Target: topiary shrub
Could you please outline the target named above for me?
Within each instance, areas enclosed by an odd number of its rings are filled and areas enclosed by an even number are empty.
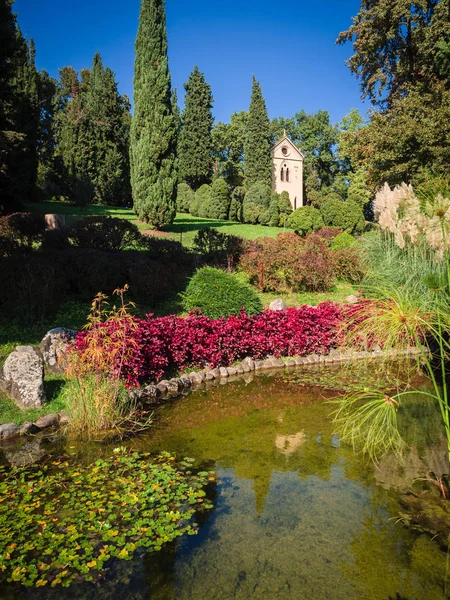
[[[33,243],[41,241],[44,231],[44,223],[43,219],[28,212],[17,212],[0,218],[0,235],[6,248],[19,246],[23,248],[31,248]]]
[[[184,213],[189,213],[192,201],[193,201],[195,196],[195,192],[191,189],[189,185],[183,182],[177,186],[177,211]]]
[[[360,234],[364,230],[365,224],[364,214],[361,207],[353,201],[344,202],[336,198],[331,198],[325,202],[320,208],[320,210],[324,223],[329,226],[337,227],[350,234]]]
[[[287,219],[287,226],[296,231],[301,235],[305,235],[314,232],[323,227],[324,223],[320,211],[316,208],[312,206],[304,206],[295,210]]]
[[[248,223],[255,224],[259,223],[264,224],[268,224],[271,218],[270,207],[273,193],[271,187],[262,182],[257,182],[252,185],[245,195],[243,205],[243,222]]]
[[[345,281],[355,284],[360,283],[366,274],[368,270],[362,249],[354,244],[353,247],[344,247],[330,252],[333,262],[335,275],[338,280]]]
[[[278,201],[279,223],[280,226],[283,226],[286,219],[292,214],[293,210],[288,191],[283,191],[279,196]]]
[[[346,248],[350,248],[355,245],[356,241],[354,237],[348,233],[342,232],[337,235],[331,242],[330,248],[333,250],[338,250]]]
[[[226,220],[228,217],[230,200],[228,187],[224,179],[218,178],[213,183],[211,187],[211,197],[208,214],[208,217],[213,219]]]
[[[263,308],[260,300],[255,291],[249,286],[241,282],[231,274],[221,270],[210,267],[203,267],[195,273],[182,297],[185,310],[190,311],[199,310],[205,315],[213,319],[233,315],[238,316],[243,309],[250,315],[260,314]]]
[[[211,186],[207,184],[203,184],[195,193],[195,201],[194,205],[197,213],[195,216],[198,216],[202,218],[209,218],[209,214],[212,195],[212,191]]]
[[[238,186],[233,191],[231,195],[231,199],[229,211],[229,220],[238,222],[242,222],[243,216],[242,212],[243,210],[243,202],[245,194],[245,188]]]
[[[141,235],[138,229],[135,225],[124,219],[120,219],[108,216],[90,216],[79,219],[72,227],[69,234],[70,238],[76,246],[84,248],[91,248],[111,252],[121,250],[134,243],[140,239]]]

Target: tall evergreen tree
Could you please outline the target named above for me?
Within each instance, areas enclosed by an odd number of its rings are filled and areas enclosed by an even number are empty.
[[[123,205],[131,199],[129,176],[129,147],[130,109],[128,97],[119,95],[113,72],[103,66],[99,53],[94,56],[92,70],[83,70],[80,77],[72,68],[66,68],[61,71],[60,92],[60,102],[63,108],[58,116],[58,154],[62,163],[62,191],[74,200],[73,195],[80,202],[80,186],[89,196],[83,202],[93,201],[97,203],[111,205]]]
[[[251,100],[249,110],[244,151],[245,182],[247,189],[257,182],[263,182],[270,186],[272,182],[271,134],[271,128],[265,102],[260,85],[253,75]]]
[[[172,222],[176,211],[176,193],[177,177],[176,150],[177,128],[171,103],[171,84],[167,53],[166,19],[163,0],[141,0],[139,27],[135,47],[136,51],[134,85],[134,116],[132,121],[130,153],[131,165],[131,180],[134,208],[139,218],[159,228]]]
[[[180,181],[186,182],[195,190],[205,183],[210,183],[212,174],[212,130],[213,122],[212,111],[213,99],[210,85],[206,83],[203,72],[202,74],[196,65],[187,82],[184,86],[186,91],[185,102],[185,108],[182,115],[182,127],[178,146],[179,172]]]
[[[28,44],[23,37],[12,10],[12,0],[0,0],[0,174],[0,182],[2,193],[1,204],[4,211],[17,209],[21,200],[33,198],[37,172],[37,134],[39,118],[38,75],[35,66],[35,52],[33,40]]]

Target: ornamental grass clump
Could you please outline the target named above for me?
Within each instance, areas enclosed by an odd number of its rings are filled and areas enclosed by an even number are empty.
[[[130,313],[133,303],[125,303],[124,296],[128,287],[114,291],[120,300],[119,307],[114,306],[111,310],[107,309],[106,297],[100,293],[95,297],[84,333],[78,335],[73,348],[69,355],[67,374],[68,380],[63,392],[70,418],[70,428],[79,435],[86,437],[92,437],[103,431],[122,433],[149,425],[149,419],[142,413],[142,409],[134,404],[124,386],[122,379],[125,364],[130,361],[136,348],[134,333],[137,327],[136,321]]]
[[[368,289],[374,299],[363,303],[350,311],[346,337],[349,344],[357,344],[372,348],[377,344],[386,350],[415,347],[418,364],[431,383],[432,391],[411,390],[409,385],[388,396],[384,390],[366,390],[364,394],[351,395],[341,399],[335,415],[336,424],[344,439],[376,458],[391,449],[401,448],[395,414],[410,394],[422,395],[437,400],[446,434],[450,461],[450,408],[448,392],[448,363],[450,352],[450,262],[448,229],[450,222],[450,200],[439,194],[431,201],[421,202],[416,196],[411,186],[403,185],[392,190],[387,185],[376,195],[375,211],[384,235],[391,235],[399,249],[398,254],[410,268],[410,275],[403,285],[395,286],[393,273],[402,269],[402,263],[391,263],[391,272],[385,269],[374,276],[372,280],[379,283]],[[420,270],[417,265],[425,265],[434,263],[437,268]],[[423,251],[424,255],[419,260],[417,255]]]

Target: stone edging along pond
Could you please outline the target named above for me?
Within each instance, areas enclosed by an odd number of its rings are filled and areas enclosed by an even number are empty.
[[[360,351],[344,349],[333,349],[326,355],[314,354],[302,357],[276,358],[272,356],[262,360],[255,360],[247,356],[243,361],[231,367],[224,367],[208,368],[198,371],[194,371],[169,380],[162,380],[155,384],[151,384],[138,389],[131,390],[130,395],[133,399],[146,405],[156,407],[165,400],[171,400],[208,386],[209,382],[215,381],[221,383],[236,381],[238,376],[256,372],[294,368],[300,366],[306,366],[344,362],[367,359],[412,357],[420,354],[423,350],[419,348],[410,348],[406,350],[393,350],[386,352],[379,350],[371,351]],[[60,427],[68,424],[68,416],[64,413],[53,413],[41,417],[34,423],[28,422],[21,425],[17,425],[13,423],[0,425],[0,440],[6,439],[29,434],[33,435],[52,427]]]

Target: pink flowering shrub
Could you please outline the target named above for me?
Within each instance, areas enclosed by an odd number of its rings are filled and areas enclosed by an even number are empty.
[[[243,312],[239,315],[215,320],[194,312],[185,318],[173,316],[159,317],[149,315],[144,319],[135,319],[136,327],[128,334],[132,336],[133,352],[126,355],[126,359],[121,365],[121,371],[128,386],[137,385],[144,382],[158,379],[170,369],[184,370],[189,367],[204,367],[229,366],[235,361],[248,356],[258,360],[268,355],[281,356],[307,355],[313,353],[325,354],[338,345],[341,337],[339,325],[342,319],[343,309],[337,304],[327,302],[314,307],[304,306],[283,311],[266,311],[259,315],[249,316]],[[89,332],[83,332],[77,335],[75,349],[82,354],[87,346]]]

